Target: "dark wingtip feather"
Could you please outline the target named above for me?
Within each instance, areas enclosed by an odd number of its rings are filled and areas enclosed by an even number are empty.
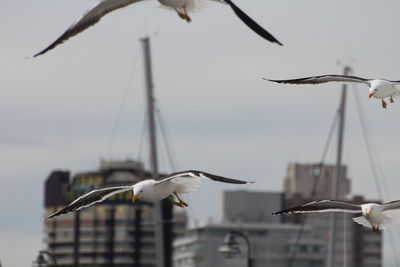
[[[290,209],[286,209],[288,210],[283,210],[271,213],[273,214],[271,215],[279,215],[286,214],[290,212]]]
[[[57,39],[52,43],[44,49],[32,56],[35,58],[36,57],[44,54],[50,50],[51,50],[60,44],[64,42],[64,40],[60,39],[64,36],[63,35]]]
[[[236,15],[250,28],[256,33],[260,36],[269,41],[273,43],[277,43],[278,45],[283,46],[284,45],[271,34],[262,27],[250,17],[245,13],[237,6],[230,0],[224,0],[233,10]]]

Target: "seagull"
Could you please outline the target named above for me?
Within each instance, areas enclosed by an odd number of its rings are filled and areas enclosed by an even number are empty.
[[[46,48],[33,56],[36,57],[43,54],[59,45],[71,37],[80,33],[100,21],[102,17],[113,11],[144,0],[100,0],[99,3],[90,9],[78,20],[74,23],[58,38]],[[162,5],[175,11],[179,17],[191,23],[191,19],[188,13],[198,10],[206,0],[158,0]],[[282,45],[277,39],[264,29],[238,7],[230,0],[212,0],[229,5],[238,17],[243,22],[256,33],[268,41]]]
[[[273,215],[292,213],[311,213],[316,212],[320,213],[327,212],[338,212],[349,213],[362,214],[362,216],[353,218],[352,217],[353,221],[368,228],[373,229],[371,230],[379,233],[380,229],[385,229],[385,228],[393,223],[392,219],[386,216],[385,212],[396,209],[400,209],[400,200],[393,201],[382,204],[373,203],[369,203],[358,205],[346,202],[333,200],[320,200],[318,201],[314,201],[309,203],[273,213]]]
[[[400,95],[400,91],[394,86],[400,84],[400,80],[398,81],[394,81],[383,79],[367,79],[355,76],[343,75],[323,75],[319,76],[314,76],[302,78],[285,80],[272,80],[264,78],[263,79],[274,82],[278,83],[293,84],[318,84],[332,82],[355,83],[361,83],[365,84],[369,87],[369,91],[368,98],[374,97],[382,100],[382,107],[386,109],[387,104],[384,100],[384,98],[390,97],[390,102],[394,104],[394,97]]]
[[[145,202],[157,202],[167,197],[174,205],[181,207],[186,207],[189,205],[179,197],[180,194],[186,194],[194,192],[200,184],[201,178],[207,178],[219,182],[235,184],[251,184],[251,182],[224,177],[200,171],[192,170],[170,173],[161,179],[147,179],[131,185],[112,186],[93,190],[81,196],[62,209],[44,218],[44,219],[48,219],[77,210],[88,207],[96,203],[101,202],[114,195],[119,193],[132,190],[133,192],[132,203],[139,199]],[[183,182],[173,182],[177,178],[189,178],[190,180]]]

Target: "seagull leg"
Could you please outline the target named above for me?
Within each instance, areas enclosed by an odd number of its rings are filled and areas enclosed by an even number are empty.
[[[382,98],[382,106],[385,110],[387,108],[387,104]]]
[[[175,9],[175,10],[179,16],[181,18],[187,21],[188,23],[191,22],[191,19],[188,14],[186,8],[185,4],[183,7],[183,11],[184,11],[183,13],[181,12],[177,9]]]
[[[173,193],[175,196],[179,201],[182,205],[187,207],[189,205],[181,199],[178,195],[176,191],[173,192]]]
[[[392,95],[390,98],[390,103],[394,103],[394,99]]]
[[[186,9],[186,5],[183,6],[184,14],[185,18],[188,23],[191,22],[191,19],[188,14]]]
[[[372,231],[378,233],[380,232],[379,225],[377,227],[373,226],[372,227]]]
[[[173,196],[171,195],[167,197],[169,198],[168,199],[173,205],[181,207],[184,207],[182,203],[180,202],[175,201]]]
[[[179,10],[175,8],[175,10],[180,18],[185,19],[186,19],[184,14],[179,11]]]

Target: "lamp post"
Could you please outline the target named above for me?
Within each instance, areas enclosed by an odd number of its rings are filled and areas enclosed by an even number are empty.
[[[49,252],[45,250],[41,250],[40,252],[39,250],[39,254],[35,262],[34,261],[34,266],[42,267],[46,266],[58,266],[56,261],[54,255]],[[50,259],[51,257],[52,265],[50,265],[48,261],[46,260],[44,256],[46,254]]]
[[[247,236],[240,232],[236,231],[230,231],[226,237],[225,237],[223,245],[221,245],[218,249],[219,252],[223,254],[226,258],[231,258],[240,253],[240,249],[239,245],[236,240],[235,236],[239,236],[244,239],[247,245],[247,267],[252,267],[253,265],[253,260],[251,256],[251,245],[249,240]]]

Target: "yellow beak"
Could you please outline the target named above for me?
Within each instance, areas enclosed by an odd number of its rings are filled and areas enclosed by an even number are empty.
[[[373,214],[372,213],[372,210],[368,210],[367,213],[369,215]]]
[[[132,203],[134,203],[139,197],[139,195],[133,195],[132,199]]]
[[[369,93],[368,96],[370,99],[373,95],[374,97],[374,93]]]

